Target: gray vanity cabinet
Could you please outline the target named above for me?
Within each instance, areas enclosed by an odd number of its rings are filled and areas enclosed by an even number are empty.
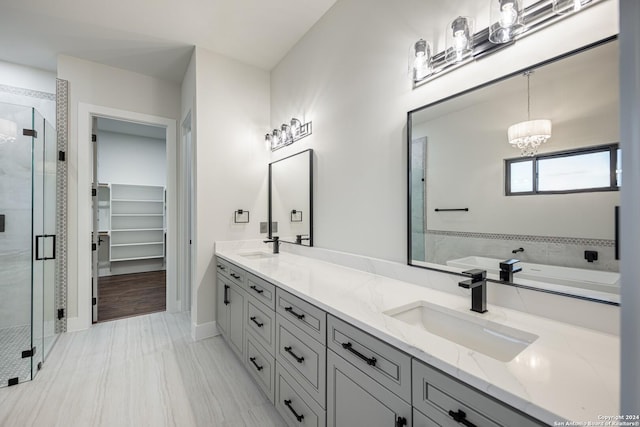
[[[344,426],[355,427],[399,427],[412,425],[412,406],[394,394],[365,374],[363,372],[329,350],[327,356],[327,400],[327,427],[340,427]]]
[[[244,291],[237,285],[221,275],[218,275],[217,310],[217,324],[230,346],[242,360],[244,352],[244,328],[245,296]]]
[[[430,427],[434,426],[449,427],[458,427],[462,425],[489,427],[534,427],[547,426],[522,413],[439,371],[413,358],[413,404],[416,409],[416,416],[414,420],[414,427]]]

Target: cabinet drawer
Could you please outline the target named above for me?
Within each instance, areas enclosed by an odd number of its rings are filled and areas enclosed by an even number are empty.
[[[326,393],[326,349],[324,345],[316,341],[280,315],[277,315],[276,322],[277,348],[276,359],[321,406],[325,407]]]
[[[411,358],[407,355],[394,347],[375,338],[347,323],[328,314],[328,341],[327,346],[336,353],[407,402],[411,402]]]
[[[263,305],[255,302],[253,298],[247,298],[247,305],[245,321],[246,329],[255,336],[255,337],[272,355],[275,354],[275,312],[270,310]]]
[[[368,427],[372,426],[391,427],[403,426],[408,427],[412,425],[412,410],[411,405],[366,375],[360,370],[331,351],[327,353],[327,385],[328,389],[327,398],[327,427]]]
[[[244,289],[245,277],[247,273],[242,269],[232,264],[229,264],[228,273],[229,271],[229,279],[234,282],[243,287]]]
[[[464,413],[464,419],[477,426],[498,427],[509,427],[513,426],[524,427],[543,426],[545,425],[465,384],[413,358],[413,405],[426,416],[437,423],[435,425],[459,427],[460,423],[454,420],[454,415],[461,416],[460,410]]]
[[[286,369],[276,362],[276,383],[275,406],[287,423],[288,427],[325,427],[326,423],[326,413],[311,396],[300,387]]]
[[[247,333],[246,340],[245,357],[244,361],[245,365],[260,387],[273,404],[274,398],[275,389],[274,385],[275,375],[275,360],[260,344],[256,343],[251,335]]]
[[[216,269],[219,274],[226,278],[229,278],[230,264],[225,260],[219,257],[216,257]]]
[[[249,273],[246,273],[246,290],[252,297],[266,305],[272,310],[275,310],[275,298],[276,290],[275,286],[269,283],[264,280]]]
[[[322,344],[326,344],[326,313],[322,310],[310,304],[305,301],[278,288],[276,292],[277,299],[276,310],[279,313],[285,318],[289,320],[312,337]]]

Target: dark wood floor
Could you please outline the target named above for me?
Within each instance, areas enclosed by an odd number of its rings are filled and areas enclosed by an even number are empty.
[[[98,282],[99,301],[98,306],[98,321],[100,322],[156,312],[166,310],[166,271],[161,271],[101,277]]]

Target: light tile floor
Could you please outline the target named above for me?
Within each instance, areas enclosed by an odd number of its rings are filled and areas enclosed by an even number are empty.
[[[0,390],[0,427],[27,427],[72,426],[91,427],[159,426],[282,427],[285,423],[220,336],[193,343],[190,337],[190,326],[188,314],[155,313],[149,315],[98,324],[89,330],[61,335],[43,369],[33,381]]]

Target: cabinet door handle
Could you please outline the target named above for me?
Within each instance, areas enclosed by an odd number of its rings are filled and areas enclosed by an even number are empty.
[[[302,363],[304,361],[304,357],[297,356],[296,354],[292,352],[292,347],[290,346],[286,347],[284,347],[284,350],[292,356],[298,363]]]
[[[366,362],[367,364],[371,366],[375,366],[377,359],[374,357],[368,358],[364,355],[356,350],[352,348],[352,344],[349,342],[345,343],[341,343],[342,347],[355,355]]]
[[[407,426],[407,419],[403,417],[398,417],[396,420],[395,427],[400,427]]]
[[[291,306],[290,307],[286,307],[285,310],[294,316],[301,320],[305,318],[305,315],[296,313]]]
[[[225,267],[223,265],[219,264],[218,263],[217,268],[221,270],[225,270]]]
[[[261,323],[257,321],[255,316],[254,316],[250,318],[251,321],[255,323],[258,327],[263,327],[264,325],[264,323]]]
[[[229,306],[230,302],[228,298],[228,293],[229,287],[228,285],[224,285],[224,304]]]
[[[466,427],[477,427],[476,425],[470,422],[466,419],[466,414],[463,410],[459,410],[456,412],[451,411],[453,410],[449,410],[448,415],[455,421],[461,424]]]
[[[234,278],[239,280],[241,278],[240,276],[235,274],[236,273],[230,273],[230,276]]]
[[[256,362],[256,358],[255,357],[251,357],[250,360],[258,371],[261,371],[263,368],[263,366],[259,366]]]
[[[284,404],[286,405],[296,418],[298,422],[302,422],[303,418],[304,420],[304,415],[299,414],[295,411],[291,405],[292,401],[290,400],[284,400]]]
[[[253,285],[249,287],[256,292],[256,293],[261,294],[265,291],[263,289],[259,289],[255,286]]]

